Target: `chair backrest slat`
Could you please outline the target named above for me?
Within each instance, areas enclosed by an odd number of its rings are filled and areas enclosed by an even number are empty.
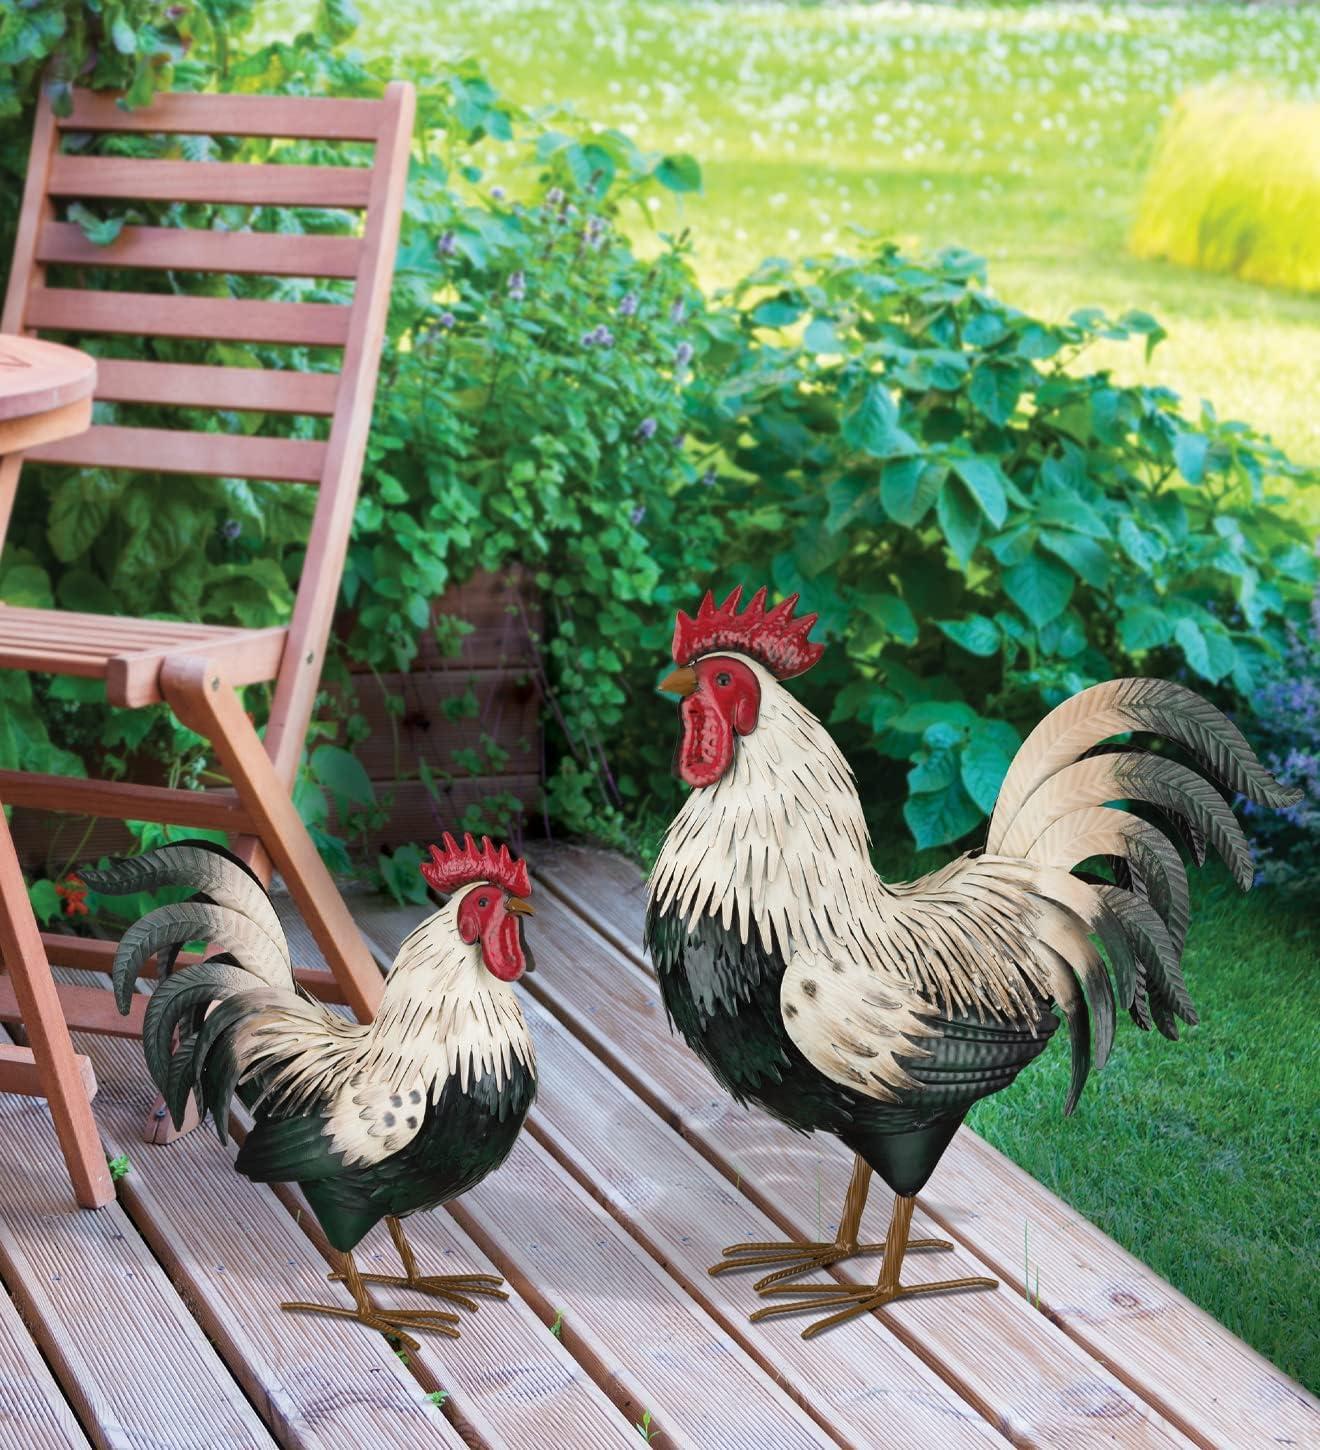
[[[347,166],[261,165],[227,162],[199,162],[111,157],[55,155],[47,188],[51,196],[96,199],[128,199],[197,203],[352,208],[365,208],[370,190],[371,168]]]
[[[112,94],[75,90],[71,114],[55,119],[60,130],[227,135],[347,141],[374,141],[380,138],[386,115],[385,102],[372,100],[270,96],[171,93],[157,96],[148,108],[124,110]]]
[[[80,435],[37,446],[25,455],[34,461],[83,467],[119,468],[140,471],[315,484],[321,481],[328,445],[322,441],[206,433],[95,424]]]
[[[306,373],[297,371],[168,363],[135,360],[99,359],[96,397],[107,401],[320,416],[334,414],[340,378],[334,373]]]
[[[49,221],[42,226],[37,238],[36,261],[45,264],[67,264],[112,268],[191,271],[319,278],[355,278],[361,257],[361,238],[342,235],[297,235],[245,232],[213,232],[199,229],[125,226],[110,244],[101,244],[89,240],[81,227],[73,223]]]
[[[343,347],[349,334],[351,307],[330,303],[286,302],[36,287],[30,294],[25,319],[28,326],[69,332],[290,344]]]
[[[406,181],[415,97],[410,85],[394,82],[379,101],[236,95],[162,95],[144,109],[122,110],[111,95],[75,91],[71,115],[55,118],[48,96],[39,103],[3,321],[3,329],[342,348],[339,372],[314,373],[102,358],[97,398],[105,402],[309,414],[331,418],[327,442],[100,424],[77,438],[30,451],[28,457],[67,464],[319,484],[318,497],[266,734],[266,746],[282,779],[292,781],[313,707],[351,529],[385,326]],[[94,246],[57,213],[52,198],[184,202],[350,209],[364,212],[361,237],[127,226],[109,247]],[[269,137],[274,139],[375,142],[371,166],[190,161],[61,154],[65,131]],[[50,265],[343,279],[352,283],[352,302],[286,302],[238,298],[110,291],[47,285]],[[6,531],[22,460],[0,459],[0,545]]]

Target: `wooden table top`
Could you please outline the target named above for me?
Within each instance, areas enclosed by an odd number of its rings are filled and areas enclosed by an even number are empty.
[[[90,355],[69,347],[19,335],[0,334],[0,422],[33,417],[90,397],[96,383],[96,361]]]

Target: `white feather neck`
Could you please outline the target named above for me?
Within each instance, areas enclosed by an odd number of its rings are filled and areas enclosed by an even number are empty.
[[[756,676],[762,692],[757,728],[736,741],[733,763],[714,786],[693,790],[671,824],[649,882],[650,899],[663,911],[676,907],[690,927],[703,915],[717,916],[746,943],[753,925],[767,951],[776,940],[786,956],[798,949],[822,948],[851,935],[850,923],[877,912],[886,892],[870,864],[869,837],[852,770],[824,726],[759,662],[737,654]]]

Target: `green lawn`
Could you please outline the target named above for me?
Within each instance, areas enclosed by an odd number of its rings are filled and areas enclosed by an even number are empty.
[[[765,255],[847,246],[854,223],[926,249],[957,242],[989,256],[992,282],[1011,302],[1058,317],[1082,305],[1149,309],[1170,329],[1146,376],[1266,429],[1298,457],[1320,463],[1320,411],[1315,407],[1320,300],[1127,257],[1124,242],[1163,112],[1183,89],[1222,76],[1261,78],[1292,94],[1320,90],[1320,9],[1203,4],[1157,7],[1052,4],[815,6],[678,3],[674,0],[452,0],[413,8],[360,0],[364,51],[477,55],[498,87],[525,105],[570,101],[582,115],[627,130],[645,149],[693,151],[705,165],[705,195],[655,212],[656,226],[692,225],[703,279],[728,283]],[[1291,1374],[1320,1385],[1314,1298],[1319,1240],[1311,1178],[1317,1151],[1317,1067],[1312,983],[1320,953],[1315,914],[1263,891],[1244,901],[1214,873],[1197,891],[1186,973],[1203,1022],[1176,1045],[1126,1026],[1105,1072],[1094,1077],[1073,1120],[1062,1120],[1067,1054],[1059,1049],[976,1115],[979,1131]],[[1138,352],[1117,350],[1108,357],[1126,378],[1145,373]],[[265,13],[272,28],[309,9],[310,0],[289,1]]]
[[[1320,8],[1199,4],[1162,7],[1044,4],[818,6],[680,3],[676,0],[455,0],[411,7],[361,0],[363,49],[478,56],[499,88],[528,106],[568,101],[585,117],[626,130],[646,149],[690,149],[705,166],[705,193],[680,209],[696,235],[698,267],[708,282],[729,282],[765,255],[846,245],[854,223],[926,248],[957,242],[989,256],[992,282],[1011,301],[1059,317],[1082,305],[1147,308],[1170,328],[1149,374],[1193,400],[1210,397],[1222,414],[1247,418],[1303,459],[1320,462],[1320,411],[1313,406],[1320,341],[1320,297],[1292,295],[1126,256],[1125,240],[1163,113],[1183,89],[1223,76],[1260,78],[1291,94],[1320,90]],[[1136,349],[1112,355],[1122,373],[1136,379],[1145,367]],[[674,204],[657,211],[656,225],[673,227],[681,218]],[[274,15],[305,13],[310,0],[286,0]]]

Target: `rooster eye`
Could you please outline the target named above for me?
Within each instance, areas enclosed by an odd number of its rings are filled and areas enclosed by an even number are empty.
[[[722,671],[716,675],[715,681],[718,687],[726,687],[731,684],[731,676],[727,671]]]
[[[484,895],[478,899],[478,906],[481,908],[486,908],[489,903],[489,898]]]

